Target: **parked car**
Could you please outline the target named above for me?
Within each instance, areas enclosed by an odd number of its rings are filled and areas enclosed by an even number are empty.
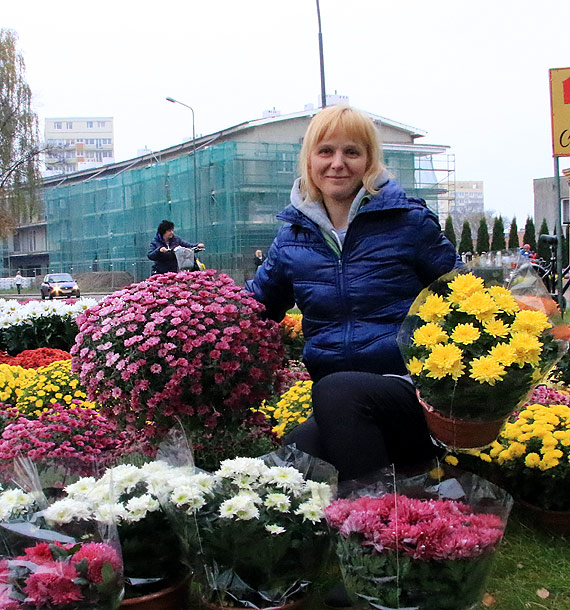
[[[77,283],[69,273],[50,273],[45,276],[40,288],[41,296],[42,300],[47,298],[51,299],[59,297],[67,298],[68,297],[80,297],[80,290]]]

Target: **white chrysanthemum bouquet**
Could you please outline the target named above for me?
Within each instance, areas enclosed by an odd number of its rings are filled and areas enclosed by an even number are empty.
[[[326,557],[330,542],[323,511],[332,499],[331,486],[324,482],[309,479],[298,469],[289,465],[269,465],[262,458],[237,458],[223,461],[219,469],[212,475],[201,473],[179,478],[170,496],[169,505],[189,553],[189,560],[196,569],[196,577],[202,586],[204,602],[227,603],[262,608],[280,605],[299,596],[316,574]],[[332,476],[332,466],[326,474]]]
[[[442,277],[421,293],[412,306],[399,335],[403,357],[426,410],[457,422],[462,419],[471,422],[496,422],[495,429],[484,445],[495,439],[504,421],[516,407],[522,403],[534,385],[539,382],[559,357],[564,342],[557,340],[553,330],[553,323],[545,311],[528,305],[528,299],[520,298],[507,288],[500,286],[486,286],[484,279],[472,273],[461,270]],[[454,443],[443,437],[442,442],[458,447],[480,446],[472,428],[463,440],[455,424],[451,431]]]
[[[113,527],[101,528],[93,519],[86,519],[81,523],[51,521],[48,517],[47,500],[39,488],[28,492],[18,487],[0,492],[0,564],[2,568],[2,585],[0,589],[0,607],[4,610],[24,610],[30,608],[53,610],[76,608],[84,610],[114,610],[119,607],[123,593],[123,566],[116,531]],[[32,481],[40,482],[35,471],[31,465]]]
[[[157,460],[140,466],[126,464],[107,469],[100,478],[84,477],[65,487],[65,496],[48,507],[44,512],[45,518],[55,523],[69,523],[74,521],[93,520],[103,524],[117,523],[125,567],[126,591],[128,597],[134,597],[161,589],[180,580],[185,572],[181,560],[179,541],[161,504],[169,495],[178,477],[192,471],[192,467],[174,468],[164,461]]]

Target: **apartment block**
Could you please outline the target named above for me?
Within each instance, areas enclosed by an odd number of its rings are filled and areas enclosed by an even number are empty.
[[[44,136],[47,149],[45,156],[45,176],[51,176],[100,167],[114,162],[113,117],[59,117],[57,118],[46,118]]]

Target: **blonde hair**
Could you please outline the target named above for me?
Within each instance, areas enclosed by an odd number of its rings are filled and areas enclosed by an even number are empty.
[[[301,178],[300,183],[300,189],[304,199],[317,200],[322,200],[322,194],[311,178],[310,155],[319,143],[328,136],[339,132],[364,147],[367,155],[367,168],[363,178],[363,185],[369,193],[374,194],[378,192],[375,182],[377,177],[384,168],[382,160],[382,151],[378,132],[371,118],[362,112],[346,105],[335,105],[323,109],[313,117],[305,134],[299,160]]]

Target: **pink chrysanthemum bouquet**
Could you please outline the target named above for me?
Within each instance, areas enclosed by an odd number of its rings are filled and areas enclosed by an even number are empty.
[[[337,533],[337,551],[346,588],[355,599],[368,601],[371,607],[392,610],[403,607],[418,610],[470,610],[480,601],[486,578],[489,572],[493,555],[502,538],[512,501],[509,495],[493,485],[471,474],[454,471],[447,473],[439,466],[429,472],[409,479],[400,479],[393,485],[390,481],[392,474],[386,471],[387,480],[360,490],[361,495],[335,500],[324,510],[328,523]]]

